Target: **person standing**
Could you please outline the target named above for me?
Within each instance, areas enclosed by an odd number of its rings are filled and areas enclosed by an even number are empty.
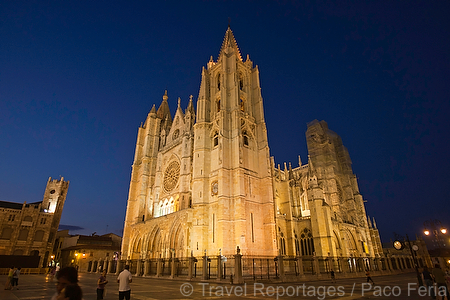
[[[117,279],[117,281],[119,284],[119,300],[124,300],[122,299],[130,300],[131,290],[130,284],[132,281],[132,276],[130,272],[129,271],[129,265],[125,265],[124,269],[119,275]]]
[[[108,282],[106,279],[106,270],[104,270],[103,269],[102,274],[99,278],[97,284],[98,284],[97,291],[97,300],[99,300],[103,299],[104,296],[105,286]]]
[[[437,291],[438,295],[442,296],[442,300],[444,297],[444,295],[446,295],[448,300],[449,298],[450,300],[450,295],[448,291],[447,284],[446,286],[445,272],[441,269],[439,264],[435,264],[435,268],[433,268],[432,273],[432,274],[437,285]]]
[[[20,266],[19,268],[15,269],[13,273],[12,283],[11,281],[12,288],[10,289],[14,289],[14,287],[15,285],[17,290],[18,288],[18,283],[19,277],[21,270]]]

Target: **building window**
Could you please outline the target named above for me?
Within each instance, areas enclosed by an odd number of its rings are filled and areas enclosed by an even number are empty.
[[[295,234],[295,244],[296,256],[299,256],[301,254],[300,249],[300,242],[299,242],[297,234]]]
[[[244,99],[240,98],[240,109],[243,113],[245,110],[245,104]]]
[[[42,225],[46,224],[46,218],[41,218],[40,223]]]
[[[243,134],[243,142],[244,146],[249,146],[249,139],[248,135],[246,131],[243,131],[242,136]]]
[[[218,146],[218,132],[215,132],[213,138],[213,145],[214,147]]]
[[[315,250],[314,249],[314,244],[312,234],[310,230],[306,228],[302,231],[302,232],[300,236],[301,238],[300,242],[301,248],[301,252],[303,256],[309,255],[313,255]]]
[[[159,203],[159,208],[156,217],[162,216],[175,212],[175,202],[173,198],[172,197],[169,199],[161,200]]]
[[[38,242],[42,242],[43,240],[44,235],[44,231],[40,230],[39,230],[35,232],[34,241]]]
[[[15,215],[9,215],[8,221],[9,221],[13,222],[15,219]]]
[[[10,239],[13,231],[13,229],[9,228],[3,228],[2,233],[0,239]]]
[[[13,254],[14,255],[19,255],[20,256],[24,254],[22,249],[16,249]]]
[[[219,112],[220,112],[220,99],[221,98],[217,99],[216,104],[216,111]]]
[[[286,253],[286,248],[284,235],[281,231],[280,236],[280,253],[281,255],[285,255]]]
[[[21,231],[20,229],[18,240],[21,241],[26,241],[28,236],[28,229],[22,229]]]
[[[222,75],[218,74],[217,79],[217,88],[220,92],[221,86],[221,76]]]

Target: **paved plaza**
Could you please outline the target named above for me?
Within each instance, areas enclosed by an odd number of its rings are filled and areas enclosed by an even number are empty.
[[[232,285],[227,282],[197,281],[189,281],[151,278],[133,277],[131,300],[169,299],[310,299],[432,299],[427,295],[419,296],[416,273],[405,273],[405,274],[381,276],[373,276],[376,286],[370,286],[364,282],[366,278],[337,279],[335,283],[328,280],[288,283],[266,282],[248,282],[242,285]],[[21,275],[19,282],[19,289],[11,291],[0,289],[0,300],[39,300],[44,299],[49,300],[55,292],[56,279],[52,281],[44,275]],[[79,277],[85,300],[96,300],[96,283],[99,275],[80,273]],[[108,282],[105,300],[118,300],[116,275],[107,275]],[[3,284],[6,280],[6,275],[1,275],[0,279]]]

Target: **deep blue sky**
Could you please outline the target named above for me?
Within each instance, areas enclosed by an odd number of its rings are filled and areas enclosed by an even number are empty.
[[[48,177],[64,176],[70,185],[61,223],[86,228],[79,233],[122,233],[137,130],[154,104],[159,105],[167,88],[171,110],[175,111],[178,96],[184,109],[191,94],[198,97],[201,71],[212,55],[216,61],[229,19],[242,54],[259,66],[271,154],[277,163],[290,162],[297,167],[298,155],[307,162],[305,132],[307,123],[315,119],[327,121],[330,129],[339,134],[349,151],[369,216],[375,216],[383,241],[389,241],[393,232],[419,234],[425,219],[438,219],[449,225],[450,99],[450,1],[342,1],[313,4],[291,1],[3,1],[0,5],[0,200],[16,202],[41,202]]]

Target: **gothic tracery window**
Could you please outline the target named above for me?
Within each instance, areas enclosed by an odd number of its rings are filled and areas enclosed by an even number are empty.
[[[173,197],[172,197],[169,199],[160,200],[156,217],[164,216],[165,215],[170,214],[176,211],[176,206]]]
[[[176,186],[178,182],[180,170],[180,164],[176,161],[172,161],[165,170],[164,175],[163,185],[164,189],[168,192],[172,191]]]
[[[282,233],[280,227],[278,227],[279,235],[280,235],[279,244],[279,250],[281,255],[285,255],[286,253],[286,247],[285,238],[283,232]]]
[[[305,228],[300,235],[301,254],[304,256],[311,255],[313,255],[315,250],[314,251],[314,246],[313,237],[311,231],[307,228]]]
[[[297,234],[295,234],[295,245],[296,255],[299,256],[301,254],[300,249],[300,244]]]

